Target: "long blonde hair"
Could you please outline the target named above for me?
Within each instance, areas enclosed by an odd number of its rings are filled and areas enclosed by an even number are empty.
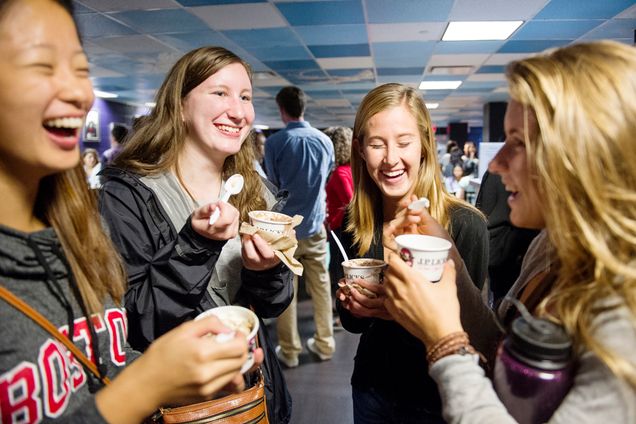
[[[538,126],[537,138],[525,140],[530,170],[536,177],[539,192],[544,198],[543,208],[548,233],[557,253],[558,278],[553,289],[539,306],[539,312],[552,316],[564,325],[578,347],[586,346],[594,353],[619,377],[636,387],[636,372],[633,363],[613,352],[593,337],[593,319],[605,306],[599,300],[619,300],[618,304],[629,309],[633,325],[636,313],[636,169],[628,159],[636,156],[636,49],[610,40],[573,45],[510,64],[507,71],[511,98],[525,106],[526,114],[534,112]]]
[[[442,225],[449,230],[450,224],[450,211],[457,207],[470,208],[478,211],[467,203],[448,194],[442,181],[437,154],[437,148],[429,114],[422,98],[415,89],[401,84],[390,83],[376,87],[365,96],[358,109],[355,119],[353,131],[353,138],[361,147],[364,142],[367,123],[375,115],[385,110],[403,105],[408,109],[416,120],[421,143],[422,157],[413,193],[419,197],[427,197],[430,201],[430,214]],[[374,237],[374,223],[381,218],[379,214],[382,208],[377,206],[383,204],[382,193],[369,174],[357,148],[351,149],[351,165],[354,184],[354,196],[348,208],[349,217],[347,229],[352,233],[354,242],[358,245],[358,255],[364,255],[369,249]]]
[[[238,63],[244,67],[251,79],[252,72],[249,64],[230,51],[220,47],[202,47],[189,52],[175,63],[157,93],[156,104],[151,113],[140,125],[124,145],[124,149],[115,160],[114,165],[134,172],[141,175],[153,175],[175,168],[186,139],[187,130],[182,118],[182,102],[189,92],[218,71],[231,64]],[[252,146],[253,131],[243,143],[238,153],[227,158],[223,167],[223,179],[237,173],[243,174],[245,181],[244,189],[238,195],[232,196],[229,202],[239,209],[242,221],[248,219],[247,213],[251,210],[266,208],[261,190],[262,184],[253,164],[254,157]]]

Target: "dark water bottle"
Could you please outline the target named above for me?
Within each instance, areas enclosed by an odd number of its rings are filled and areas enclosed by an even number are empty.
[[[522,304],[515,299],[513,301],[522,315],[514,320],[508,335],[498,349],[494,371],[494,387],[499,397],[509,412],[519,423],[526,424],[544,423],[549,420],[571,387],[573,380],[573,368],[571,356],[572,346],[570,338],[562,327],[546,320],[532,317]]]

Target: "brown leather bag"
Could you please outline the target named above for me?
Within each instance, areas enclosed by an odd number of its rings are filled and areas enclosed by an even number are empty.
[[[259,368],[259,380],[254,386],[240,393],[230,395],[214,400],[172,408],[162,408],[153,417],[153,422],[162,422],[166,424],[179,423],[198,423],[237,424],[269,424],[265,399],[264,382],[262,373]]]

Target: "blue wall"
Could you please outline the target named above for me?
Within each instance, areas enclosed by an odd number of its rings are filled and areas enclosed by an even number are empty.
[[[110,147],[110,124],[114,122],[123,124],[130,128],[132,121],[134,117],[146,112],[145,109],[125,104],[98,98],[97,97],[91,110],[98,112],[99,116],[99,141],[84,141],[85,132],[82,130],[82,149],[87,148],[92,148],[97,149],[100,154]]]

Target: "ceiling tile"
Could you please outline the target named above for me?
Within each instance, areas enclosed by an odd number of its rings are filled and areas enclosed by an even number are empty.
[[[466,65],[471,66],[479,66],[490,56],[487,54],[466,54],[444,55],[432,55],[427,65],[429,68],[433,66],[462,66]]]
[[[442,22],[401,23],[381,24],[369,24],[369,42],[388,42],[411,41],[436,41],[440,40],[447,25],[447,22]]]
[[[315,61],[324,69],[353,69],[369,67],[374,67],[373,61],[371,57],[344,57],[340,58],[320,58]]]
[[[111,13],[107,15],[132,27],[142,33],[178,33],[198,31],[209,31],[210,29],[206,24],[196,17],[182,9],[166,9],[162,10],[139,11],[139,10]]]
[[[107,12],[108,11],[139,10],[175,9],[181,6],[176,0],[133,0],[135,1],[127,0],[80,0],[82,4],[90,7],[96,10]]]
[[[453,0],[440,0],[424,2],[417,0],[394,0],[390,1],[382,0],[366,0],[367,12],[369,23],[373,24],[378,23],[416,22],[421,21],[447,21],[453,4]]]
[[[291,29],[287,27],[271,28],[240,30],[232,30],[222,31],[221,33],[240,45],[243,45],[250,49],[274,47],[302,46],[301,41]]]
[[[75,17],[78,25],[79,30],[83,38],[98,38],[134,34],[138,32],[109,18],[101,14],[93,13],[89,13],[87,14],[80,14]]]
[[[266,28],[285,27],[286,23],[274,6],[268,3],[257,3],[259,4],[241,5],[232,5],[210,6],[193,7],[189,9],[192,13],[200,18],[214,29],[219,30],[246,29]]]
[[[368,56],[370,53],[368,44],[348,44],[344,45],[317,45],[309,46],[309,49],[316,58],[344,57],[359,56]]]
[[[618,38],[629,39],[633,41],[634,33],[636,29],[636,19],[612,19],[600,25],[593,30],[583,36],[582,39],[586,40],[599,39],[614,39]]]
[[[542,9],[549,0],[488,0],[487,2],[471,0],[456,0],[448,20],[457,21],[473,21],[496,20],[527,20],[532,18],[536,13]]]
[[[484,63],[484,65],[491,65],[504,66],[511,62],[515,60],[520,60],[530,55],[526,53],[498,53],[489,57]]]
[[[435,54],[465,54],[494,53],[506,42],[502,40],[503,41],[442,41],[438,42],[434,50]]]
[[[167,44],[181,51],[186,52],[196,48],[212,45],[217,46],[221,46],[232,50],[234,46],[230,47],[229,45],[234,43],[229,43],[228,40],[219,33],[211,30],[203,31],[183,33],[167,34],[157,34],[155,37]]]
[[[170,50],[166,46],[145,35],[131,35],[129,36],[111,37],[98,39],[94,39],[93,42],[101,47],[108,48],[114,51],[123,53],[140,52],[151,53],[149,54]]]
[[[519,41],[513,40],[505,43],[498,51],[498,53],[530,53],[539,51],[539,52],[549,48],[557,47],[565,45],[571,42],[573,40],[527,40]]]
[[[377,67],[409,67],[420,66],[427,62],[435,46],[435,42],[405,42],[397,43],[394,42],[390,43],[373,43],[372,49]]]
[[[365,24],[362,6],[360,0],[354,1],[326,1],[318,2],[314,1],[298,3],[277,3],[276,5],[280,11],[291,25],[297,26],[316,25],[351,24]]]
[[[522,27],[517,30],[510,39],[513,40],[573,40],[578,38],[589,31],[595,28],[600,24],[604,22],[603,20],[560,20],[556,21],[533,21],[525,23]]]
[[[505,74],[503,73],[482,73],[478,74],[474,74],[470,76],[465,80],[468,82],[472,82],[495,81],[506,81]]]
[[[353,24],[349,25],[321,25],[297,26],[293,27],[296,32],[307,45],[322,45],[329,44],[333,45],[346,44],[360,44],[369,42],[365,25],[359,24]]]
[[[571,0],[551,0],[533,19],[546,19],[550,20],[567,19],[609,19],[620,13],[627,8],[633,6],[633,0],[577,0],[574,2]]]

